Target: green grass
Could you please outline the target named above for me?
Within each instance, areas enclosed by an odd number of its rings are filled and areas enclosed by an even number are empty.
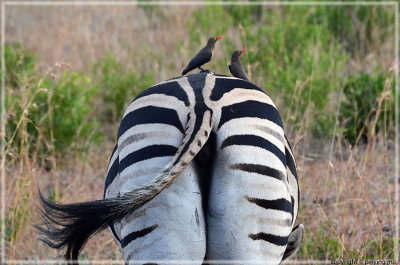
[[[147,88],[151,87],[154,83],[153,77],[150,73],[142,75],[137,71],[133,69],[126,69],[122,63],[117,60],[115,56],[108,54],[93,65],[93,71],[96,85],[98,88],[102,103],[103,103],[101,112],[98,118],[104,122],[109,122],[113,124],[119,123],[126,108],[135,97],[141,92]]]
[[[368,260],[375,259],[394,260],[394,256],[393,249],[395,237],[389,237],[383,238],[381,242],[375,239],[366,242],[358,249],[348,249],[344,246],[344,242],[338,239],[338,237],[331,237],[324,226],[325,225],[320,225],[319,229],[310,232],[306,232],[303,237],[302,245],[298,253],[298,258],[304,260],[332,260],[336,259],[341,260]],[[400,239],[396,240],[400,243]]]
[[[374,138],[376,134],[383,130],[384,128],[388,128],[390,123],[394,120],[394,96],[395,90],[393,77],[387,74],[377,73],[377,72],[369,74],[362,72],[357,75],[351,75],[344,86],[343,91],[345,100],[341,104],[340,113],[339,117],[344,129],[344,135],[349,142],[353,144],[360,142],[367,142]]]

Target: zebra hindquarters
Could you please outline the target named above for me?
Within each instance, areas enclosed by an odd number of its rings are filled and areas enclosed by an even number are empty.
[[[111,226],[111,231],[122,249],[127,265],[132,261],[143,261],[143,264],[156,264],[148,261],[177,260],[198,260],[200,265],[204,258],[206,249],[205,224],[197,169],[192,163],[178,176],[172,184],[152,200],[120,221]],[[166,157],[158,157],[133,164],[129,169],[131,175],[122,176],[118,174],[106,191],[106,197],[113,197],[146,183],[152,177],[153,173],[163,167],[170,158]]]
[[[247,261],[263,261],[263,264],[279,264],[284,253],[292,226],[292,213],[293,209],[287,181],[285,155],[284,136],[282,127],[270,120],[257,117],[236,117],[232,107],[229,120],[222,125],[217,132],[216,151],[216,160],[214,165],[210,189],[207,217],[207,228],[208,232],[207,245],[207,260],[236,260],[243,264]]]
[[[159,261],[184,260],[188,260],[199,261],[198,264],[204,259],[206,247],[205,226],[205,222],[201,203],[202,201],[196,170],[191,163],[169,187],[162,191],[158,196],[138,210],[125,218],[114,226],[117,234],[121,235],[121,245],[127,265],[131,261],[143,261],[143,264],[164,264]]]
[[[144,264],[164,264],[156,261],[187,260],[197,260],[199,265],[204,258],[206,245],[205,230],[205,223],[197,170],[191,162],[172,183],[153,199],[111,226],[112,231],[123,250],[124,258],[127,264],[138,264],[138,260]],[[117,155],[113,155],[112,159],[118,159],[118,174],[111,180],[106,190],[106,198],[119,196],[141,188],[148,183],[171,163],[182,142],[187,121],[177,117],[173,119],[177,114],[185,118],[188,113],[179,113],[172,111],[172,107],[163,102],[158,104],[165,104],[163,109],[144,107],[131,112],[124,117],[120,127],[118,142]],[[131,106],[138,106],[140,102],[135,102]],[[182,120],[182,126],[179,126],[178,120]]]

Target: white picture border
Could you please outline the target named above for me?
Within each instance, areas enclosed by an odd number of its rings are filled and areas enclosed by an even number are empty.
[[[397,226],[393,237],[398,240],[394,240],[394,260],[399,262],[399,247],[398,242],[400,229],[399,184],[399,88],[398,80],[399,60],[399,3],[395,1],[362,1],[358,2],[354,1],[348,2],[322,1],[295,1],[291,2],[287,1],[261,1],[249,2],[237,1],[219,2],[169,1],[148,1],[144,2],[128,1],[120,1],[116,2],[108,1],[76,1],[72,2],[66,1],[3,1],[1,4],[1,72],[2,76],[1,89],[1,132],[0,130],[1,141],[1,231],[0,235],[1,239],[1,249],[0,264],[43,264],[68,263],[64,260],[7,260],[5,254],[5,225],[3,221],[5,220],[5,122],[6,113],[5,104],[5,32],[6,10],[6,6],[149,6],[153,5],[174,6],[178,6],[229,5],[237,5],[285,6],[320,6],[324,5],[341,6],[393,6],[395,10],[395,52],[394,50],[395,62],[394,68],[395,76],[395,157],[394,161],[395,177],[395,223]],[[268,261],[225,261],[220,260],[216,261],[206,261],[210,264],[268,264]],[[125,264],[123,260],[79,260],[79,264]],[[290,264],[333,264],[328,260],[315,260],[299,261],[291,260]],[[150,261],[152,262],[168,264],[197,264],[204,261],[196,261],[168,260],[166,261]],[[149,261],[130,261],[129,264],[142,264]]]

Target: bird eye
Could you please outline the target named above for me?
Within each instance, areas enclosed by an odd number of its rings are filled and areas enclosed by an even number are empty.
[[[216,40],[216,38],[213,39]]]

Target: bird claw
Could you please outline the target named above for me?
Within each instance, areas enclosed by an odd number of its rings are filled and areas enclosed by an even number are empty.
[[[206,69],[201,69],[201,71],[199,72],[204,73],[202,72],[212,73],[210,70]]]

